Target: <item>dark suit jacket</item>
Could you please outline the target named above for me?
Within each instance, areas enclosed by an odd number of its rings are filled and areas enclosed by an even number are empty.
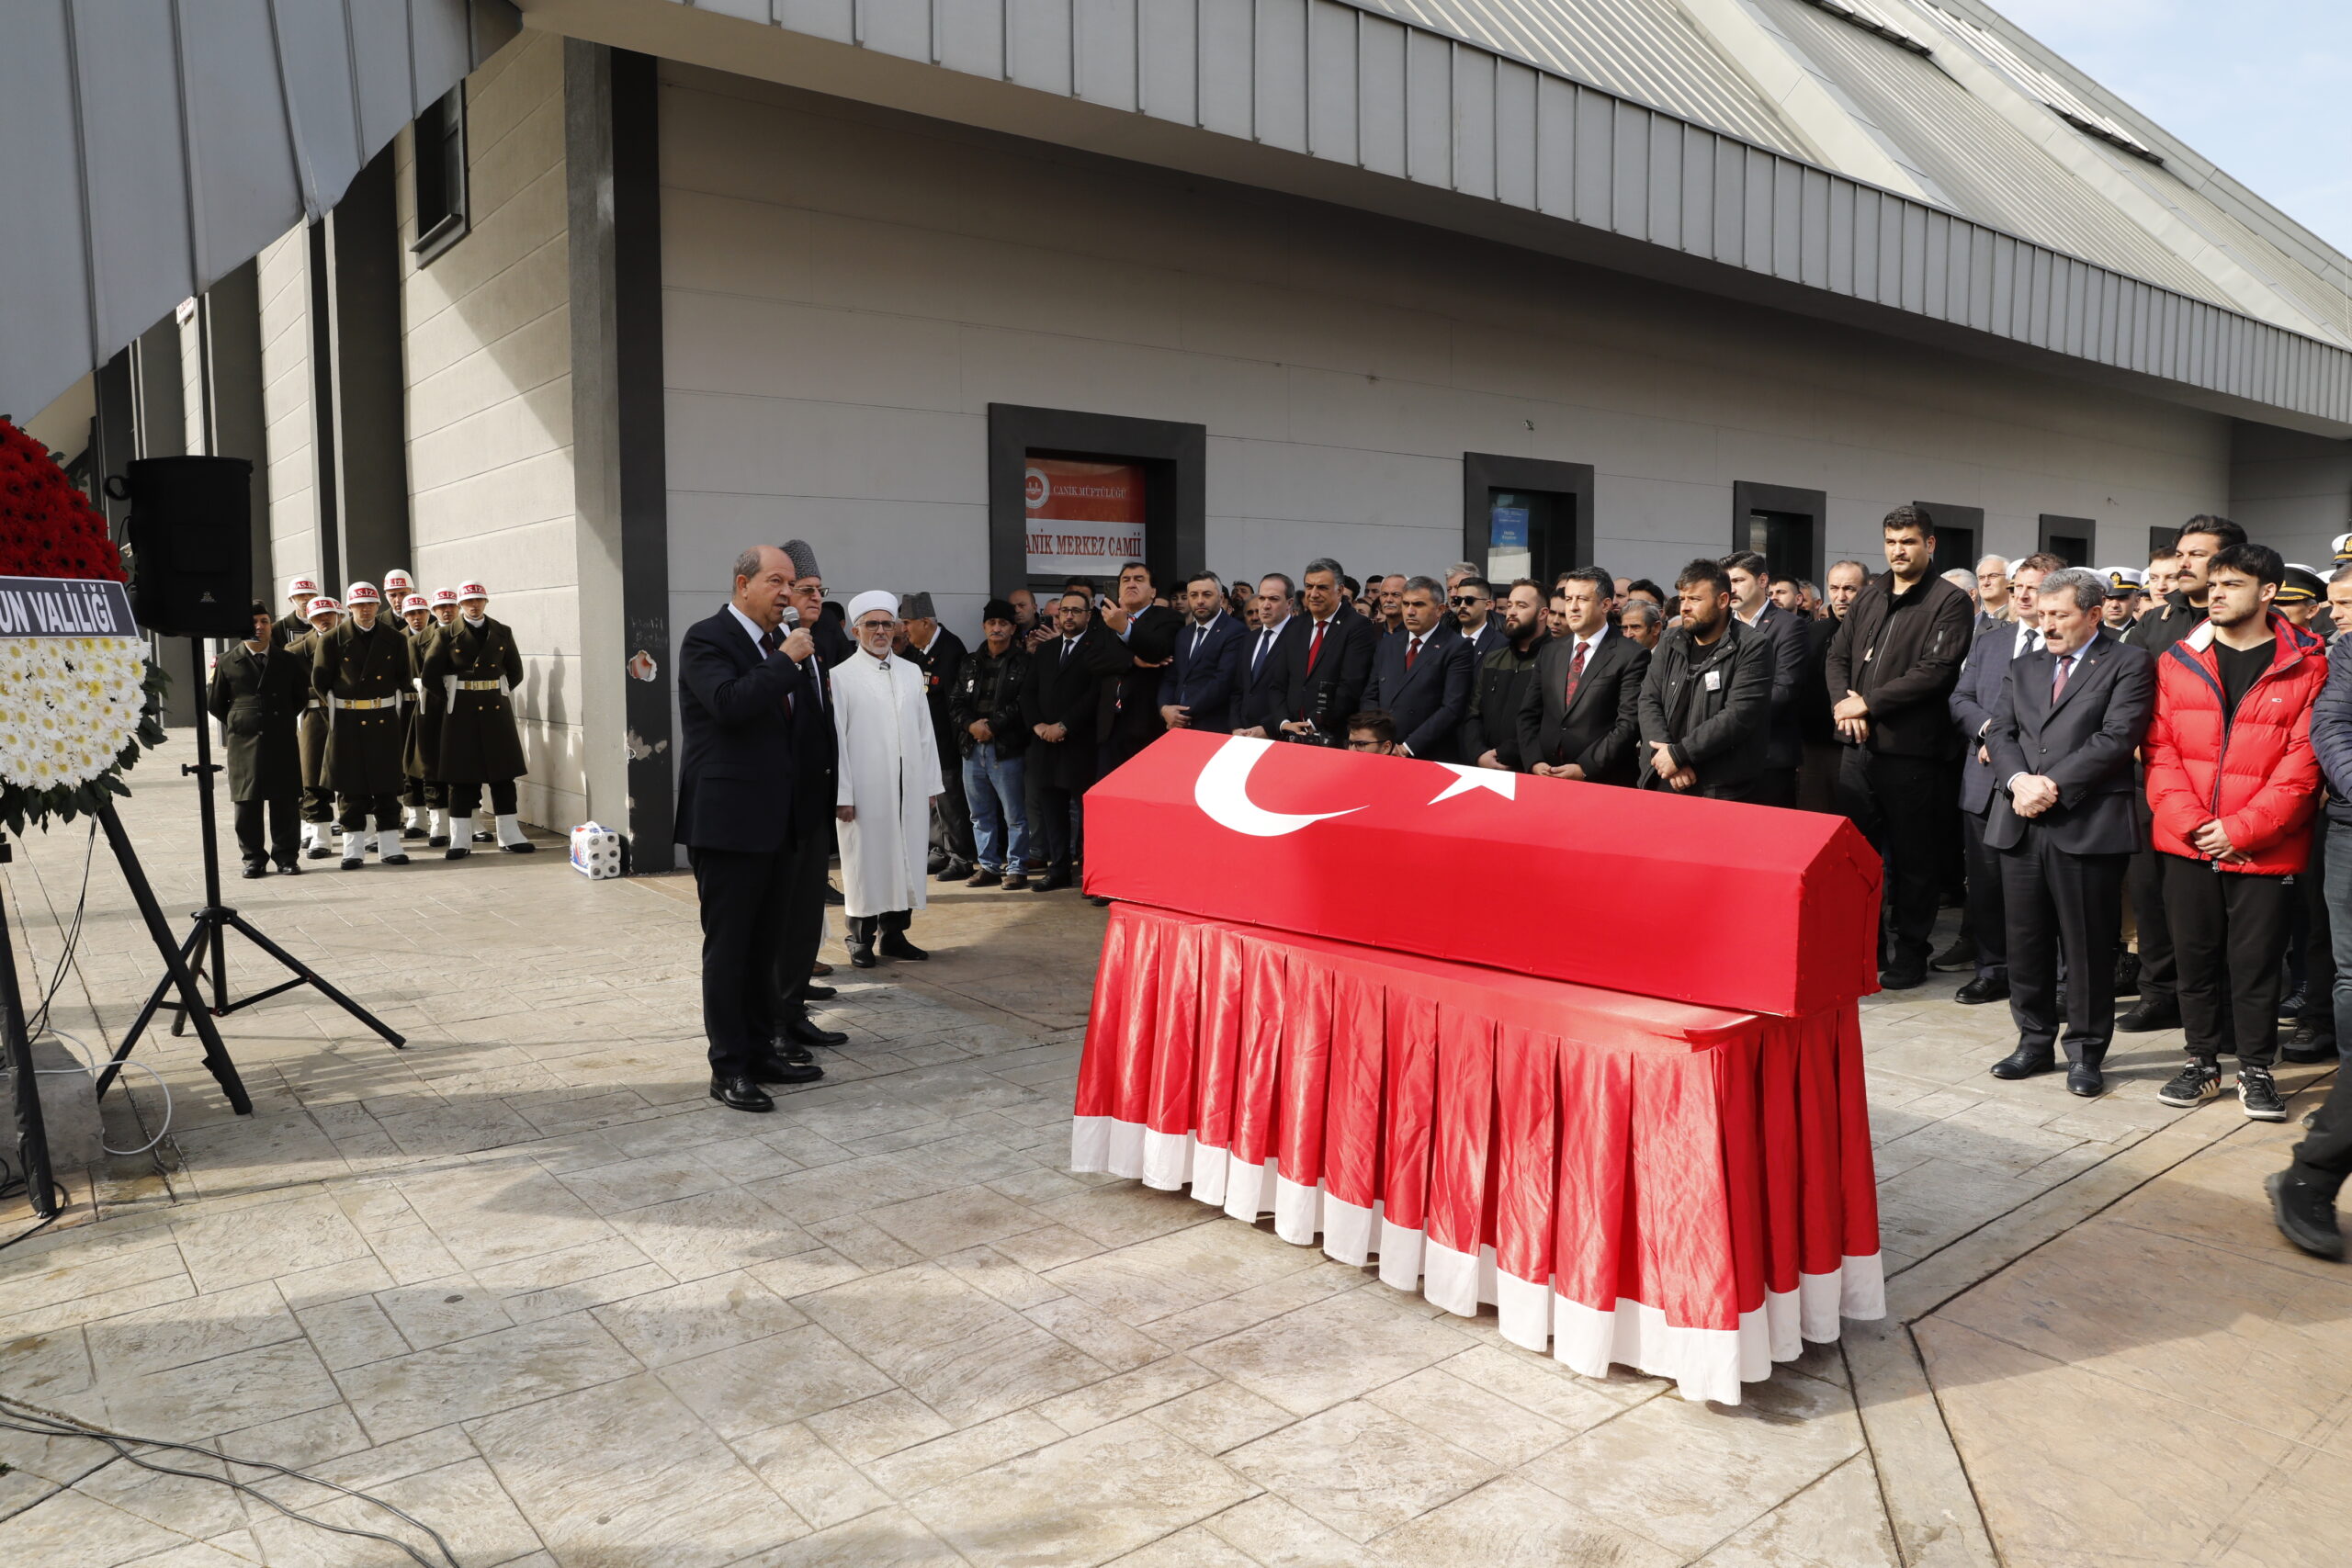
[[[1025,764],[1044,787],[1083,790],[1096,779],[1097,745],[1105,737],[1101,726],[1108,713],[1103,691],[1134,664],[1126,648],[1096,620],[1080,634],[1074,653],[1066,640],[1058,637],[1041,645],[1032,655],[1031,678],[1022,695],[1023,718],[1031,726],[1058,724],[1068,727],[1064,739],[1048,743],[1033,736]]]
[[[732,615],[726,608],[686,630],[679,654],[679,702],[683,733],[674,841],[695,848],[758,852],[777,852],[794,841],[799,781],[794,742],[810,725],[812,673],[780,652],[764,657]]]
[[[1331,617],[1321,649],[1316,651],[1311,671],[1309,662],[1314,619],[1306,614],[1292,617],[1300,629],[1277,648],[1275,655],[1281,661],[1276,697],[1263,721],[1271,731],[1283,721],[1313,718],[1323,689],[1331,689],[1329,715],[1333,729],[1362,706],[1363,693],[1370,681],[1374,649],[1382,632],[1372,620],[1343,609]]]
[[[2153,713],[2156,681],[2154,657],[2101,631],[2086,647],[2060,698],[2051,701],[2056,658],[2045,649],[2013,661],[1996,698],[1988,739],[1994,778],[2001,783],[1986,826],[1985,843],[1997,850],[2021,844],[2030,820],[2050,835],[2052,847],[2070,854],[2120,854],[2145,847],[2146,836],[2136,818],[2133,760]],[[2060,802],[2038,818],[2021,818],[2012,810],[2005,782],[2020,773],[2047,776],[2060,786]]]
[[[1475,672],[1488,653],[1506,645],[1508,638],[1499,615],[1490,613],[1487,619],[1476,637],[1472,637],[1458,626],[1453,627],[1470,646],[1472,666]],[[1454,625],[1449,617],[1448,626]]]
[[[1651,653],[1612,628],[1605,633],[1589,654],[1573,705],[1563,703],[1576,643],[1574,637],[1555,637],[1543,644],[1532,682],[1527,687],[1517,720],[1521,765],[1531,770],[1538,762],[1581,767],[1588,781],[1629,785],[1635,782],[1638,763],[1639,694],[1651,663]]]
[[[944,773],[960,770],[957,737],[950,714],[950,703],[961,681],[964,663],[969,650],[958,637],[942,625],[928,652],[909,647],[905,658],[924,674],[926,699],[932,717],[937,751]]]
[[[1395,722],[1398,739],[1415,757],[1439,761],[1455,761],[1458,730],[1470,705],[1474,669],[1470,642],[1442,620],[1424,644],[1410,671],[1405,666],[1411,637],[1408,631],[1383,637],[1375,651],[1374,672],[1362,699],[1363,707],[1386,710]]]
[[[1234,716],[1237,729],[1263,726],[1271,735],[1278,720],[1286,667],[1283,656],[1284,643],[1304,635],[1305,616],[1295,615],[1286,618],[1273,635],[1273,645],[1261,657],[1258,652],[1262,628],[1246,627],[1236,654],[1236,680],[1240,693]]]
[[[1772,672],[1771,646],[1763,636],[1733,617],[1724,635],[1713,649],[1700,649],[1683,627],[1670,628],[1661,637],[1642,686],[1640,706],[1639,784],[1644,788],[1670,789],[1652,767],[1651,740],[1669,741],[1671,757],[1697,772],[1693,795],[1714,798],[1747,799],[1764,763]]]
[[[1806,673],[1808,647],[1804,621],[1797,615],[1768,601],[1755,625],[1755,630],[1770,634],[1773,648],[1770,714],[1764,763],[1766,768],[1795,768],[1803,761],[1802,695]]]
[[[1165,728],[1159,712],[1159,693],[1164,670],[1159,661],[1170,659],[1184,616],[1165,605],[1148,605],[1132,618],[1127,637],[1122,640],[1096,617],[1093,625],[1112,647],[1123,650],[1126,657],[1118,664],[1113,677],[1102,682],[1098,736],[1105,739],[1114,735],[1134,741],[1155,737]]]
[[[1979,633],[1947,703],[1965,744],[1959,803],[1963,809],[1981,815],[1990,809],[1995,790],[1995,771],[1991,761],[1979,761],[1980,737],[1989,733],[1995,704],[2007,675],[2019,627],[2007,622],[1994,621]]]
[[[1170,665],[1162,671],[1158,701],[1161,706],[1182,705],[1190,709],[1188,724],[1192,729],[1223,733],[1234,728],[1244,645],[1248,640],[1239,619],[1222,611],[1208,626],[1195,654],[1196,628],[1189,619],[1177,632]]]
[[[1815,618],[1804,622],[1806,650],[1805,678],[1798,706],[1800,738],[1804,743],[1836,744],[1838,736],[1833,715],[1834,705],[1826,681],[1827,651],[1838,629],[1834,619]]]

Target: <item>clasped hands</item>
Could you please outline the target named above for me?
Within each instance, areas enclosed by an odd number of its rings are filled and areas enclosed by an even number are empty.
[[[1653,753],[1652,767],[1659,778],[1678,792],[1686,792],[1694,787],[1697,782],[1695,769],[1687,764],[1677,765],[1673,761],[1671,743],[1664,741],[1652,741]]]

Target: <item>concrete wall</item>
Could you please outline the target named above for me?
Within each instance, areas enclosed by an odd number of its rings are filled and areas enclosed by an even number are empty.
[[[515,628],[528,668],[519,703],[530,770],[519,803],[526,819],[560,829],[585,818],[582,731],[578,713],[581,636],[575,554],[561,39],[525,32],[467,80],[469,232],[421,267],[407,248],[416,238],[412,179],[413,133],[404,130],[397,146],[411,525],[415,548],[412,570],[426,590],[478,580],[492,592],[492,615]]]
[[[2352,444],[2248,422],[2235,422],[2228,515],[2248,529],[2250,536],[2277,548],[2289,559],[2328,572],[2334,567],[2330,546],[2335,536],[2352,528]]]
[[[668,63],[662,130],[673,626],[709,613],[740,546],[799,535],[814,542],[831,590],[933,588],[952,625],[969,635],[986,588],[985,409],[992,400],[1204,423],[1208,427],[1207,564],[1229,576],[1290,568],[1328,551],[1355,570],[1439,569],[1461,553],[1461,454],[1476,451],[1594,464],[1597,558],[1613,572],[1667,577],[1690,556],[1728,549],[1735,480],[1821,489],[1829,494],[1826,555],[1877,559],[1877,518],[1911,499],[1984,508],[1986,549],[2030,550],[2042,513],[2098,518],[2100,564],[2143,559],[2147,530],[2220,505],[2231,490],[2227,419],[1687,293],[1380,218],[1310,205]]]
[[[267,462],[255,482],[256,500],[267,500],[271,557],[278,578],[269,600],[282,609],[284,581],[297,574],[316,576],[322,570],[318,526],[307,231],[299,226],[266,248],[257,259],[263,392]],[[327,593],[340,596],[342,583],[321,582]]]

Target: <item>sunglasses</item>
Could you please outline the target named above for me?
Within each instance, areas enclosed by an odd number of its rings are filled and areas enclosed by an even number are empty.
[[[1446,601],[1451,607],[1464,607],[1478,604],[1490,603],[1488,599],[1483,596],[1472,595],[1453,595]]]

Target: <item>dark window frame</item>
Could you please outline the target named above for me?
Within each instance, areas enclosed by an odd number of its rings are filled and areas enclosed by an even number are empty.
[[[1595,559],[1594,466],[1560,460],[1468,452],[1463,455],[1462,560],[1484,564],[1491,548],[1490,497],[1494,491],[1542,492],[1573,497],[1576,504],[1567,567],[1591,565]],[[1508,587],[1497,584],[1498,598]]]
[[[414,120],[410,179],[418,236],[410,247],[419,267],[427,265],[469,233],[469,175],[465,85],[462,80]],[[455,191],[446,188],[454,175]]]
[[[1808,560],[1798,575],[1804,580],[1824,584],[1827,524],[1826,491],[1741,480],[1734,482],[1730,525],[1732,553],[1749,550],[1748,519],[1751,512],[1778,512],[1807,515],[1814,519]]]
[[[2043,513],[2038,515],[2038,550],[2064,557],[2052,545],[2055,536],[2078,537],[2084,541],[2085,560],[2077,564],[2086,568],[2095,568],[2098,556],[2098,522],[2092,518]]]
[[[1138,462],[1146,468],[1147,539],[1145,558],[1160,591],[1170,592],[1205,564],[1205,425],[1020,405],[988,404],[989,592],[1000,596],[1029,585],[1024,472],[1031,454],[1085,460]]]

